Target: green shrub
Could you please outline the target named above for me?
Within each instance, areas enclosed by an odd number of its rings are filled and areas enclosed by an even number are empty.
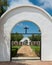
[[[17,49],[17,50],[22,46],[12,46],[12,49]]]
[[[17,53],[18,49],[22,46],[12,46],[11,52],[11,56],[14,57],[18,54]]]
[[[35,51],[38,57],[39,56],[40,58],[40,48],[35,48]]]
[[[11,52],[11,56],[14,57],[15,57],[17,53],[17,49],[12,49]]]

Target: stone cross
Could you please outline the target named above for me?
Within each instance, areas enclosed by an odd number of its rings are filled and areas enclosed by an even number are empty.
[[[25,34],[27,34],[27,29],[30,29],[26,26],[24,27],[25,31]]]

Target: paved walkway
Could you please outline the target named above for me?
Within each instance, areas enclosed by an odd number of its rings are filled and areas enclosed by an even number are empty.
[[[7,62],[0,62],[0,65],[52,65],[52,62],[45,62],[37,60],[33,61],[35,60],[31,61],[19,61]]]

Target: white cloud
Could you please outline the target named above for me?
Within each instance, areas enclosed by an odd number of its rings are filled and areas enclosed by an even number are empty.
[[[24,4],[31,4],[29,3],[33,4],[28,0],[11,0],[10,4],[8,8],[8,9],[13,8],[19,5]]]
[[[29,26],[25,24],[21,23],[18,23],[17,26],[22,27],[24,28],[25,26],[29,28]]]
[[[22,23],[18,23],[17,26],[22,27],[25,25]]]
[[[52,10],[52,0],[39,0],[39,1],[42,5],[40,6],[43,7],[44,9],[48,8],[51,8]],[[42,4],[42,3],[43,3],[44,4]]]
[[[31,0],[11,0],[10,5],[8,9],[14,8],[15,7],[19,5],[26,4],[31,4],[33,3],[29,1]],[[52,0],[39,0],[40,4],[41,4],[40,7],[45,8],[43,9],[50,8],[52,9]]]

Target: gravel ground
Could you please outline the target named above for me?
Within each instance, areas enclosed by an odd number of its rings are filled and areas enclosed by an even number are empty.
[[[36,52],[32,50],[30,46],[24,45],[17,51],[17,53],[19,56],[20,57],[37,57],[36,53],[34,53]]]

